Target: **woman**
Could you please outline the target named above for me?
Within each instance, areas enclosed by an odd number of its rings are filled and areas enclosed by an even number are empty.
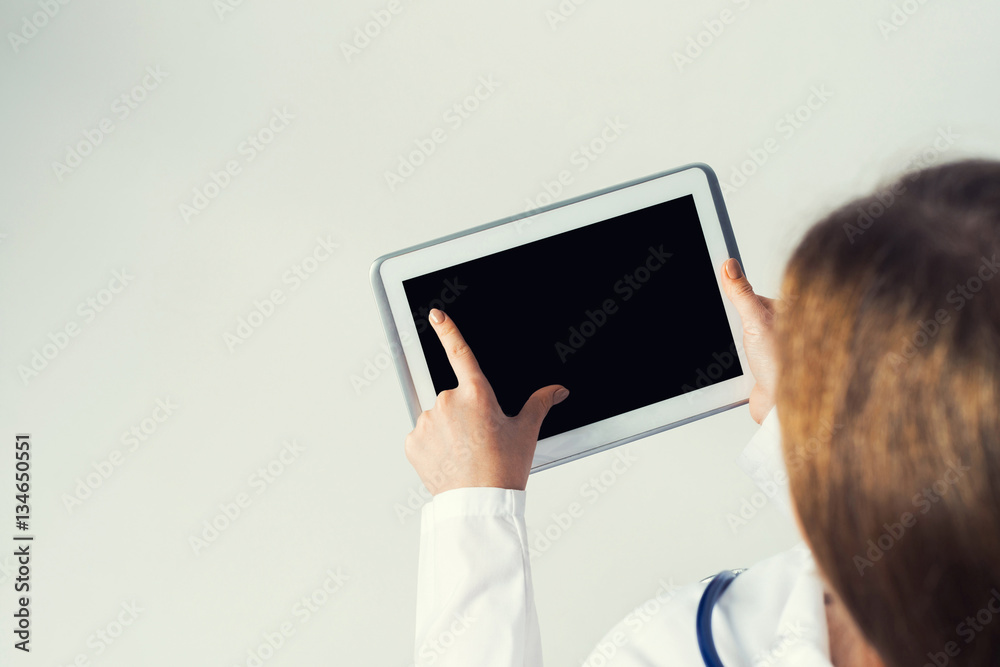
[[[1000,665],[1000,278],[1000,162],[964,161],[909,174],[878,193],[847,204],[811,228],[793,255],[784,275],[782,305],[756,295],[734,259],[722,266],[722,283],[743,321],[745,349],[756,384],[750,399],[751,416],[764,425],[757,438],[780,437],[794,508],[808,550],[798,549],[770,558],[732,579],[728,575],[680,589],[644,623],[623,622],[599,642],[586,665],[718,665],[694,626],[700,604],[722,590],[707,626],[719,660],[726,665],[854,665],[865,667]],[[433,324],[455,370],[460,386],[440,394],[433,409],[422,414],[406,441],[406,454],[435,498],[423,510],[418,593],[416,659],[418,665],[541,665],[541,650],[524,522],[525,488],[540,425],[547,412],[569,395],[556,384],[535,391],[517,417],[505,417],[456,324],[440,311],[432,311]],[[827,438],[814,437],[822,424],[834,424]]]

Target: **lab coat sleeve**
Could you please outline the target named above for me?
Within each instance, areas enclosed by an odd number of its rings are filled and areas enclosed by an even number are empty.
[[[430,666],[537,667],[542,665],[541,643],[532,587],[528,546],[524,519],[525,491],[482,487],[456,489],[440,493],[422,509],[418,575],[415,662],[418,667]]]
[[[794,522],[794,517],[788,483],[787,472],[782,451],[779,421],[776,408],[772,407],[756,433],[738,457],[737,464],[768,497],[773,497],[777,507],[783,512],[788,519]]]

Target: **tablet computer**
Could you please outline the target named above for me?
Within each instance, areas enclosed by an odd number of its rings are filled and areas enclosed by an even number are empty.
[[[442,309],[454,320],[476,357],[505,414],[516,415],[532,392],[548,384],[562,384],[571,391],[568,399],[551,410],[542,424],[532,468],[535,472],[669,429],[746,403],[753,383],[744,354],[739,314],[723,295],[719,272],[727,257],[740,258],[717,178],[708,165],[693,164],[529,211],[383,256],[372,263],[371,279],[377,305],[412,422],[434,405],[437,394],[458,384],[441,344],[427,319],[431,308]]]

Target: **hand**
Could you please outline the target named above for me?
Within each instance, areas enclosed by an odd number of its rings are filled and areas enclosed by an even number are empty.
[[[722,265],[722,284],[727,297],[738,310],[743,325],[744,347],[751,372],[756,382],[750,396],[749,406],[751,417],[760,424],[775,404],[775,389],[777,377],[776,357],[773,348],[773,322],[778,302],[770,298],[758,296],[746,278],[737,259],[731,258]]]
[[[438,309],[432,309],[429,319],[443,346],[459,383],[458,387],[438,394],[434,407],[419,416],[414,430],[405,438],[405,453],[431,494],[464,487],[491,487],[523,490],[526,486],[541,424],[551,407],[565,399],[570,392],[559,385],[551,385],[533,392],[516,417],[508,417],[501,410],[491,386],[482,372],[475,357],[453,321]]]

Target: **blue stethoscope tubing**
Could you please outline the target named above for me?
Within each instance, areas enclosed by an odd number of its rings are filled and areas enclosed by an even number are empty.
[[[743,570],[737,571],[725,570],[712,578],[702,596],[698,607],[696,619],[696,632],[700,651],[706,667],[724,667],[715,645],[711,623],[713,611],[719,599],[736,577]]]

